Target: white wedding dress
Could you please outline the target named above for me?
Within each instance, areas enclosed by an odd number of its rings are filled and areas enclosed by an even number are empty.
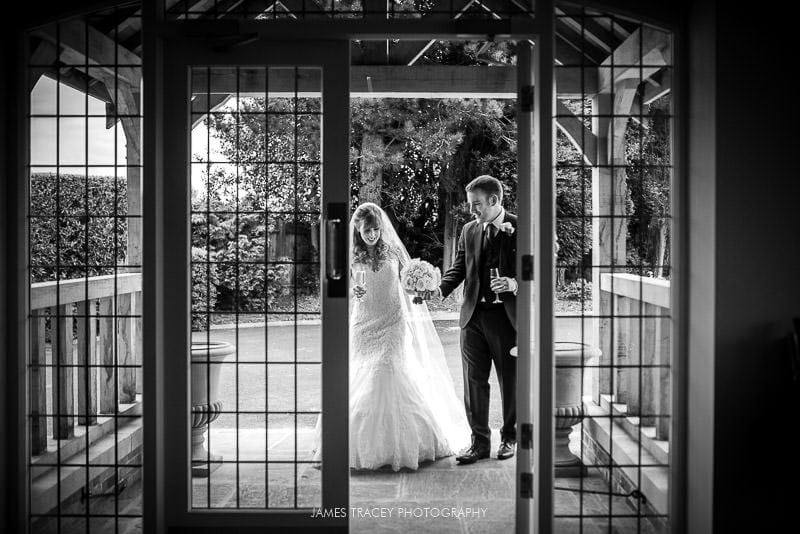
[[[352,297],[350,311],[349,405],[349,466],[355,469],[376,469],[389,465],[395,472],[405,467],[416,470],[422,462],[451,455],[469,445],[471,433],[462,401],[456,393],[447,365],[443,349],[426,304],[413,305],[411,299],[400,287],[400,266],[411,259],[382,209],[382,238],[389,244],[391,252],[375,272],[371,265],[356,262],[351,253],[351,272],[365,271],[364,294],[360,299]],[[321,417],[318,417],[313,434],[313,461],[321,461]]]
[[[413,350],[408,323],[400,302],[398,263],[397,259],[384,262],[376,273],[368,265],[354,264],[353,269],[366,271],[365,294],[361,299],[356,299],[351,317],[352,324],[350,374],[350,467],[372,470],[388,463],[395,471],[404,466],[415,470],[421,462],[453,454],[443,431],[419,386],[415,382],[406,356]]]

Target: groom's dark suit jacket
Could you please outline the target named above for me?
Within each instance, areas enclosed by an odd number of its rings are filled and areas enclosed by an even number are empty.
[[[459,323],[460,327],[464,328],[470,320],[481,297],[480,288],[480,272],[483,232],[483,223],[473,220],[464,225],[458,243],[456,256],[452,265],[442,277],[441,288],[443,297],[448,296],[463,280],[465,284]],[[500,250],[500,276],[516,278],[516,254],[517,250],[516,233],[511,234],[500,231],[496,237]],[[512,325],[516,328],[516,296],[511,292],[505,292],[500,294],[505,310]],[[516,230],[517,224],[517,216],[506,211],[503,222],[510,222]]]

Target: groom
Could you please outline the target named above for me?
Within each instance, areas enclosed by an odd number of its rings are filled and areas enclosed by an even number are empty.
[[[476,178],[465,187],[473,220],[464,225],[458,243],[457,254],[452,265],[443,276],[440,287],[442,298],[447,297],[463,280],[464,292],[459,323],[464,382],[464,401],[468,420],[472,430],[472,445],[456,458],[458,464],[470,464],[490,456],[489,399],[489,377],[493,362],[501,391],[503,418],[500,447],[497,452],[497,459],[509,459],[515,454],[516,440],[516,360],[509,352],[516,344],[516,296],[518,288],[516,280],[516,216],[505,211],[502,205],[503,191],[501,182],[488,174]],[[499,278],[491,278],[490,268],[499,268]],[[497,292],[502,303],[494,303]]]

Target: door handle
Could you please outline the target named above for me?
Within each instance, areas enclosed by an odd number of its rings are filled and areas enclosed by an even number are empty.
[[[342,228],[343,224],[341,219],[336,218],[327,220],[326,225],[327,238],[326,269],[327,275],[329,280],[339,280],[343,277],[344,266],[341,260],[340,249],[344,247],[342,240],[344,236]]]
[[[329,297],[347,297],[347,292],[347,255],[347,232],[346,203],[328,203],[327,210],[327,217],[325,221],[325,271]]]

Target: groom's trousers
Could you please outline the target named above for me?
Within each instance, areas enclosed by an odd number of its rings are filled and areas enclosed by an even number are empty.
[[[461,331],[461,348],[464,378],[464,400],[467,417],[472,430],[472,437],[476,444],[487,447],[491,445],[489,422],[489,405],[490,393],[489,380],[492,363],[494,364],[501,395],[503,419],[501,439],[516,441],[516,358],[510,355],[510,349],[516,345],[516,330],[508,318],[503,306],[489,303],[479,303],[467,325]]]

